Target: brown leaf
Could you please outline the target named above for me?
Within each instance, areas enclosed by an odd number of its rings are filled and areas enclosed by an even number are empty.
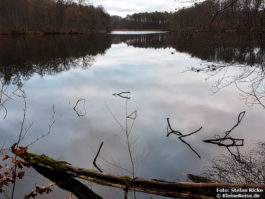
[[[28,147],[19,146],[19,150],[24,154],[28,153],[27,152]]]
[[[26,162],[21,162],[23,166],[30,168],[30,164]]]
[[[17,176],[19,179],[22,179],[25,173],[26,172],[22,171],[18,173]]]
[[[10,173],[6,172],[4,172],[4,174],[6,177],[10,177],[12,175]]]
[[[19,167],[21,170],[23,168],[22,163],[22,161],[18,160],[17,161],[14,157],[12,160],[12,164],[13,163]]]
[[[1,170],[3,168],[1,164],[0,167]]]
[[[6,155],[2,157],[2,161],[4,161],[10,157],[7,155]]]
[[[35,197],[37,196],[36,192],[35,194],[33,190],[30,194],[24,196],[24,199],[36,198]]]
[[[16,150],[17,143],[15,143],[11,146],[11,150],[14,154]]]

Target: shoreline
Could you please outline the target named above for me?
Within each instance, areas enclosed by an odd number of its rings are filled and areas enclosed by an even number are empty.
[[[1,31],[0,29],[0,36],[38,36],[55,35],[85,35],[101,33],[107,33],[110,32],[106,30],[92,31],[83,32],[71,31]]]
[[[110,31],[168,31],[170,30],[156,29],[113,29]]]

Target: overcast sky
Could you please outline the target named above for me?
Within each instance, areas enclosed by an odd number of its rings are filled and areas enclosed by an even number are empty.
[[[96,6],[101,5],[102,5],[109,14],[114,15],[118,15],[124,17],[128,14],[130,14],[140,12],[164,11],[174,11],[176,7],[177,8],[180,8],[184,6],[187,6],[187,0],[90,0],[91,3]]]

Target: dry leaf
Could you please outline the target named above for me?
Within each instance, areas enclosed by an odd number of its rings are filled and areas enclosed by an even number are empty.
[[[26,172],[22,171],[18,173],[17,176],[19,179],[22,179],[25,173]]]
[[[2,161],[4,161],[10,157],[7,155],[6,155],[2,157]]]

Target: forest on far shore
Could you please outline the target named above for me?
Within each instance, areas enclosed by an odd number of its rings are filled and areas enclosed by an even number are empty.
[[[191,7],[179,9],[174,12],[151,12],[135,13],[124,18],[117,16],[110,16],[101,6],[97,7],[86,3],[82,0],[75,2],[72,0],[0,0],[0,34],[74,34],[100,32],[108,32],[112,30],[166,30],[174,32],[186,32],[190,33],[203,32],[210,32],[216,34],[226,34],[237,35],[241,34],[263,35],[265,32],[265,0],[208,0],[195,4]]]
[[[235,34],[265,34],[265,0],[207,0],[200,3],[195,3],[192,7],[179,9],[174,12],[153,12],[137,13],[132,15],[128,15],[124,18],[117,16],[112,16],[112,22],[111,27],[115,29],[159,29],[177,32],[210,32],[218,34],[222,33]]]
[[[110,15],[106,12],[105,12],[103,7],[95,7],[91,5],[84,4],[82,0],[76,3],[74,1],[68,0],[0,0],[0,33],[3,34],[69,34],[86,33],[104,31],[108,31],[110,28]]]

